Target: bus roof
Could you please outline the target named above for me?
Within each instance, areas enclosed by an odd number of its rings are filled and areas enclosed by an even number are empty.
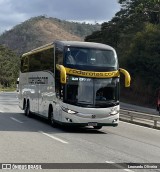
[[[61,41],[57,40],[57,41],[41,46],[28,52],[23,54],[22,57],[32,54],[43,51],[43,50],[47,50],[48,49],[53,48],[55,43],[63,47],[68,46],[74,47],[93,48],[100,49],[109,50],[113,50],[115,49],[111,47],[111,46],[100,43],[89,42],[73,41]]]
[[[32,54],[43,51],[44,50],[46,50],[54,47],[54,44],[52,43],[48,43],[50,44],[46,44],[37,48],[32,50],[28,52],[23,54],[22,57],[28,55]]]
[[[92,48],[101,49],[109,50],[113,50],[115,49],[111,47],[111,46],[100,43],[91,42],[87,42],[75,41],[56,41],[54,42],[62,46],[66,46],[77,47]]]

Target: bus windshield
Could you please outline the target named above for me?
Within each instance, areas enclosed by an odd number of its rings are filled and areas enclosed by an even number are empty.
[[[102,71],[106,71],[117,70],[118,66],[118,64],[116,54],[114,51],[110,50],[96,49],[90,48],[86,48],[66,47],[65,50],[65,66],[71,68],[73,68],[81,70],[85,70]]]
[[[118,93],[119,87],[119,78],[96,79],[92,78],[85,78],[72,76],[68,76],[68,81],[65,87],[65,91],[64,102],[75,105],[79,106],[90,107],[100,107],[98,108],[105,107],[111,107],[119,104],[119,91]]]

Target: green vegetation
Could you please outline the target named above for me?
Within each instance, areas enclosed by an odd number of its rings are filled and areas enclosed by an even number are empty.
[[[153,106],[155,103],[156,95],[156,91],[160,86],[160,0],[118,0],[121,6],[121,10],[113,17],[111,21],[103,23],[100,31],[97,31],[90,35],[85,38],[86,41],[91,41],[104,43],[113,46],[117,51],[120,63],[120,67],[127,69],[130,72],[132,80],[131,87],[127,90],[122,88],[121,93],[121,97],[126,100],[126,98],[129,102],[133,102],[137,104],[141,104],[149,106]]]
[[[11,92],[16,91],[16,88],[14,84],[14,87],[0,87],[0,92]]]
[[[19,65],[20,61],[18,56],[14,55],[16,54],[14,53],[10,50],[2,46],[0,46],[0,90],[6,90],[6,88],[10,90],[11,89],[15,89],[16,85],[16,81],[18,77],[19,69]]]
[[[84,40],[84,37],[93,32],[93,31],[100,30],[100,25],[96,24],[96,25],[87,24],[83,23],[82,24],[73,22],[69,22],[62,20],[61,20],[54,18],[48,18],[44,16],[39,16],[30,19],[16,26],[12,29],[3,33],[0,37],[0,91],[4,91],[11,90],[15,89],[17,77],[18,77],[19,69],[20,58],[18,56],[30,50],[38,47],[47,43],[53,42],[55,39],[68,40]],[[11,52],[12,49],[15,53]],[[4,48],[7,47],[9,48]]]

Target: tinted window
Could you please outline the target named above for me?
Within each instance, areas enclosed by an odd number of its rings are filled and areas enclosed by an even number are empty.
[[[36,53],[29,56],[29,70],[30,72],[39,71],[41,70],[41,60],[40,62],[41,56],[41,52],[37,53]]]
[[[56,64],[63,65],[63,51],[60,47],[56,47],[55,56],[56,60]]]
[[[96,79],[92,78],[88,78],[72,76],[68,76],[68,80],[66,85],[65,86],[64,100],[66,103],[73,104],[78,106],[95,107],[109,107],[114,106],[119,104],[119,78]]]
[[[89,70],[100,71],[104,71],[117,70],[118,68],[118,64],[117,57],[114,51],[110,50],[105,50],[88,48],[72,47],[66,47],[65,50],[65,66],[67,67],[74,68],[82,70]]]
[[[28,72],[29,68],[29,63],[28,56],[24,56],[26,57],[22,57],[21,60],[21,71],[22,73],[27,72]]]
[[[21,72],[29,72],[27,71],[32,72],[39,71],[48,70],[52,72],[54,72],[54,52],[53,47],[52,49],[48,49],[41,52],[39,52],[32,54],[28,56],[22,57],[21,62]]]
[[[44,51],[41,53],[41,70],[48,70],[54,72],[54,50],[53,49],[49,49]]]

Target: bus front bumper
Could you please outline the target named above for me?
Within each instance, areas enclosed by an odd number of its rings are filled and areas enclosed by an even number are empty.
[[[69,114],[63,111],[61,112],[63,112],[62,117],[62,123],[63,125],[80,126],[94,126],[92,127],[97,126],[117,126],[119,121],[119,113],[118,113],[114,115],[109,116],[101,117],[94,115],[90,115],[89,118],[86,114],[86,117],[84,113],[84,115],[80,114]]]

